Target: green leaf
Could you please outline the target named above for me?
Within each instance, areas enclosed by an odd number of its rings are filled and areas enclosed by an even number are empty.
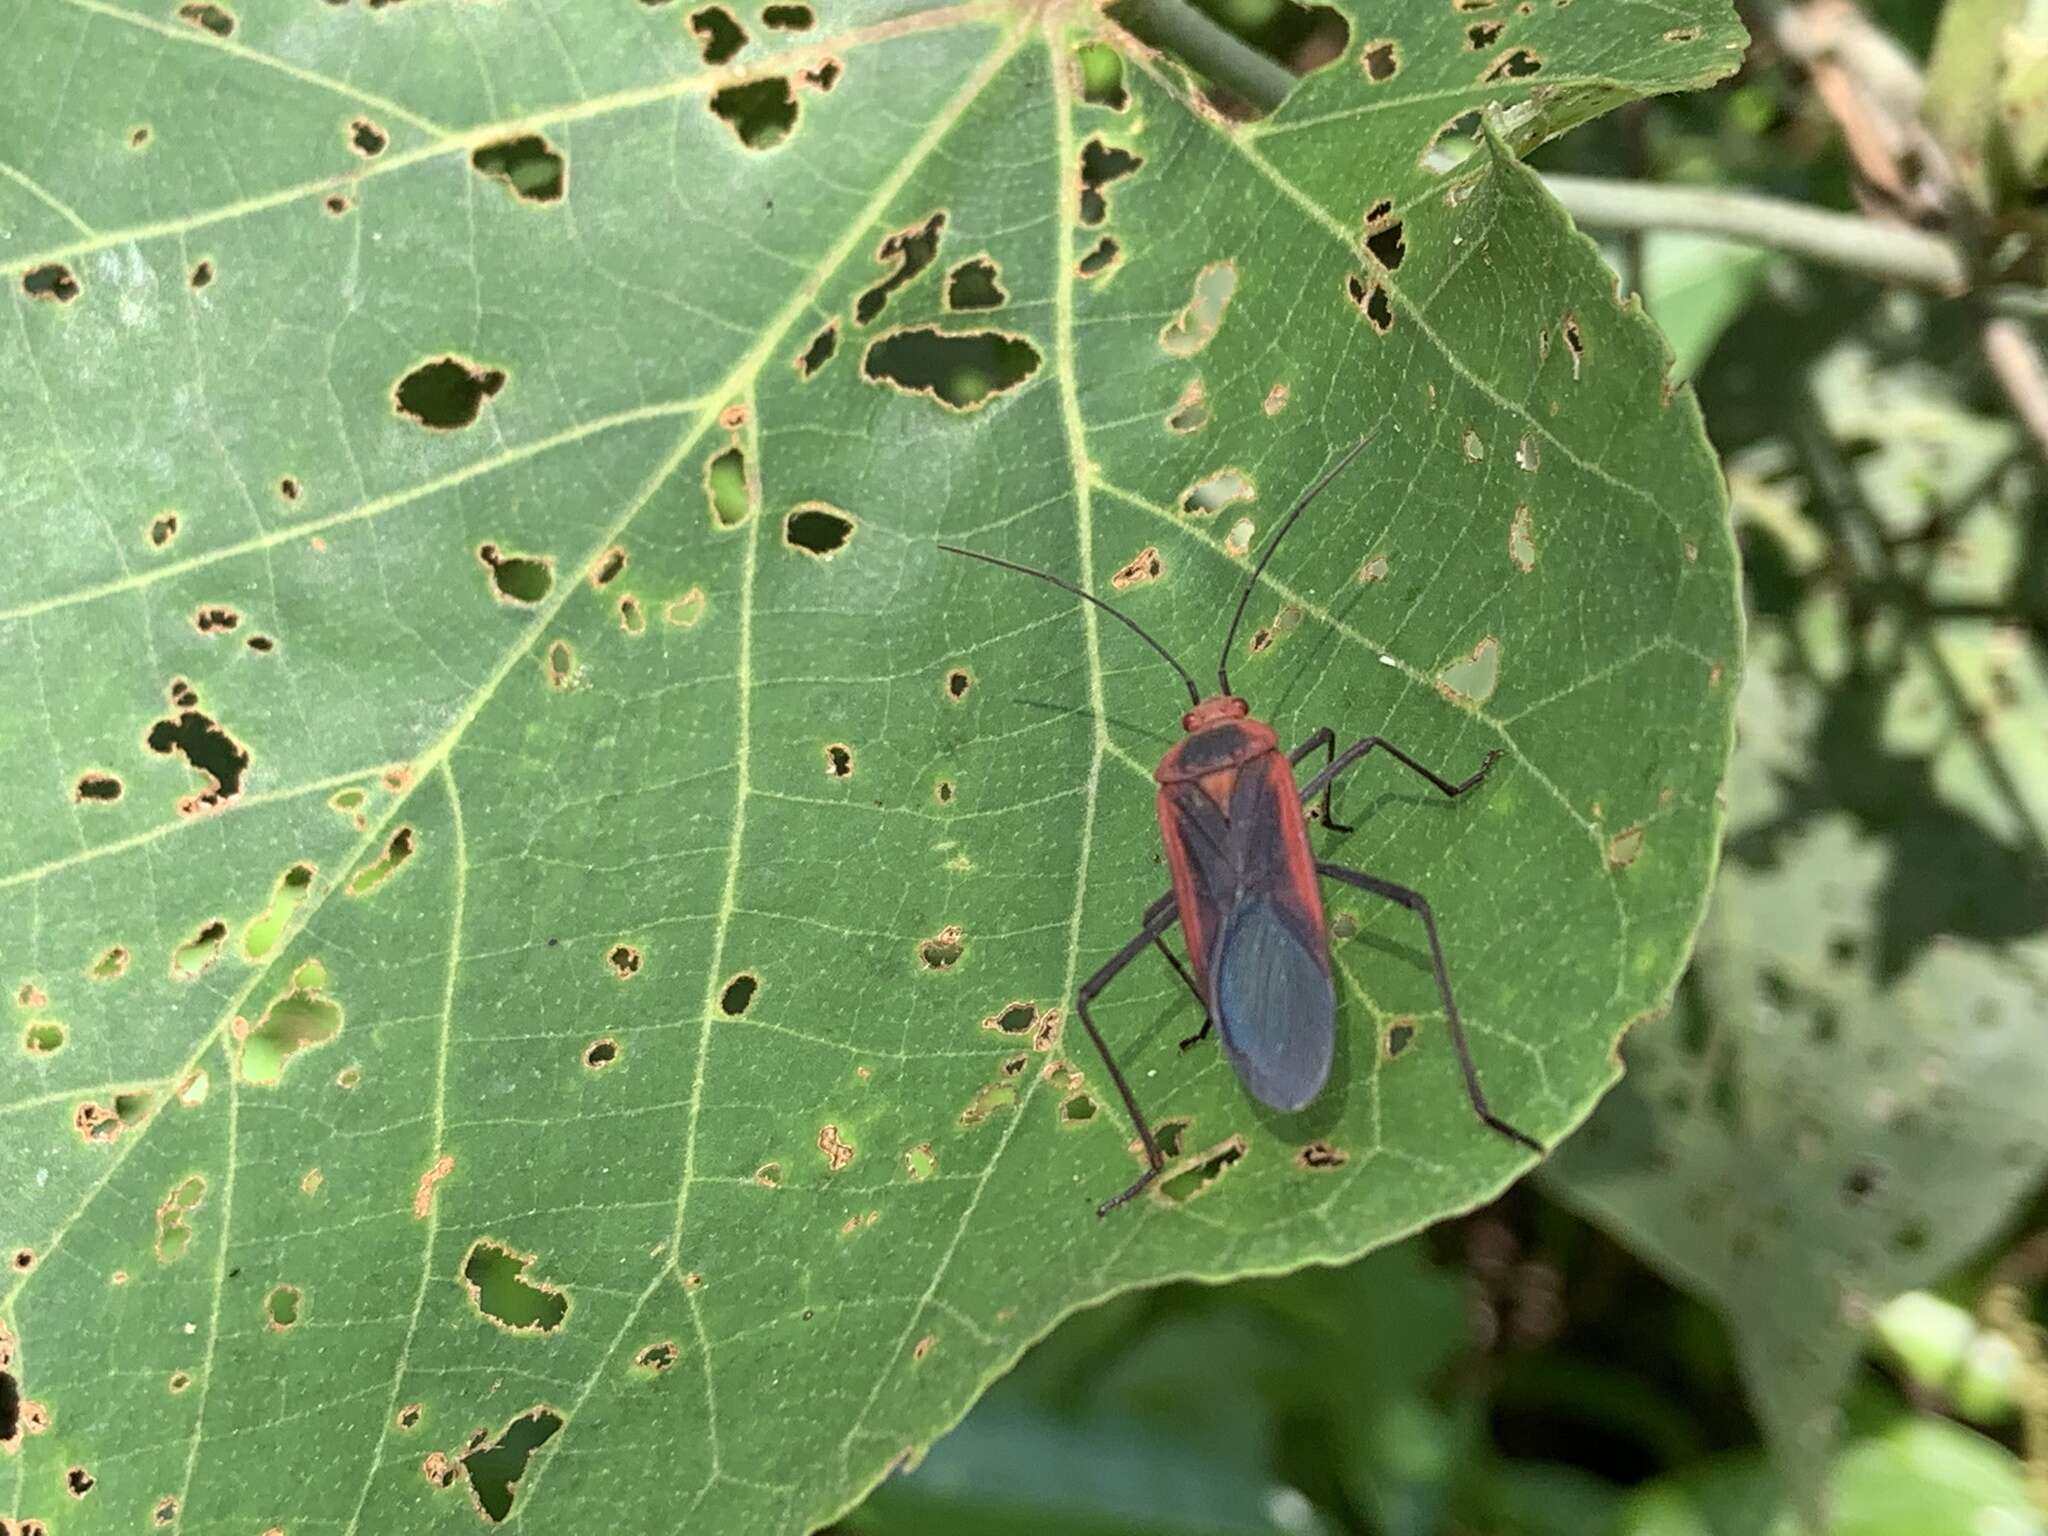
[[[1204,674],[1253,542],[1335,451],[1370,430],[1373,445],[1284,547],[1254,596],[1233,679],[1285,739],[1379,731],[1452,774],[1506,751],[1485,789],[1450,805],[1376,755],[1337,798],[1359,832],[1318,846],[1428,893],[1493,1103],[1554,1142],[1612,1081],[1617,1034],[1663,1002],[1691,942],[1717,834],[1740,633],[1722,491],[1690,397],[1666,391],[1662,346],[1534,180],[1490,139],[1448,180],[1421,162],[1442,121],[1494,105],[1518,145],[1628,95],[1704,82],[1734,65],[1742,36],[1726,9],[1538,8],[1478,52],[1450,13],[1402,20],[1396,71],[1364,67],[1365,32],[1256,131],[1222,126],[1126,48],[1122,107],[1080,99],[1087,11],[778,5],[734,16],[664,4],[155,6],[64,0],[19,16],[0,68],[0,243],[13,305],[0,396],[11,561],[0,594],[0,649],[12,661],[0,965],[18,1029],[61,1023],[63,1043],[0,1057],[4,1367],[47,1425],[15,1454],[14,1513],[92,1527],[473,1529],[477,1519],[757,1531],[829,1519],[952,1422],[1029,1341],[1078,1304],[1175,1275],[1227,1276],[1349,1257],[1496,1192],[1530,1161],[1470,1115],[1413,917],[1335,899],[1343,1031],[1334,1085],[1300,1116],[1256,1111],[1212,1046],[1178,1054],[1194,1010],[1156,961],[1122,978],[1099,1012],[1147,1109],[1181,1149],[1164,1191],[1100,1223],[1092,1209],[1138,1171],[1113,1090],[1068,1010],[1164,885],[1148,777],[1181,712],[1170,675],[1131,637],[1061,593],[937,553],[942,536],[1098,585]],[[1205,481],[1229,509],[1180,510]]]
[[[2018,1536],[2039,1536],[2048,1526],[2028,1497],[2022,1463],[2004,1447],[1953,1423],[1931,1418],[1906,1418],[1841,1450],[1828,1471],[1833,1516],[1828,1536],[1973,1536],[1992,1531]],[[1803,1529],[1790,1511],[1774,1510],[1775,1484],[1760,1456],[1731,1456],[1682,1477],[1661,1479],[1636,1492],[1612,1528],[1614,1536],[1795,1536]]]
[[[1738,452],[1730,469],[1751,528],[1752,664],[1741,698],[1742,747],[1730,776],[1730,838],[1700,948],[1671,1019],[1630,1038],[1628,1079],[1545,1175],[1559,1193],[1726,1314],[1759,1416],[1798,1498],[1815,1500],[1840,1419],[1837,1407],[1874,1313],[1890,1296],[1940,1278],[1989,1239],[2048,1169],[2048,1113],[2037,1090],[2048,1056],[2038,1019],[2048,983],[2048,890],[2039,874],[2048,785],[2041,763],[2048,704],[2041,653],[1998,615],[2021,597],[2031,563],[2015,526],[2033,491],[2003,470],[2016,429],[1963,411],[1926,368],[1882,365],[1878,349],[1852,335],[1807,371],[1780,367],[1791,321],[1769,311],[1755,318],[1780,380],[1751,402],[1775,434]],[[1729,381],[1754,394],[1754,371],[1735,370]]]

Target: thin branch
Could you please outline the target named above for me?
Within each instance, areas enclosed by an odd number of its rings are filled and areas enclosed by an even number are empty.
[[[1297,77],[1278,61],[1257,50],[1185,0],[1130,0],[1118,8],[1125,23],[1136,23],[1133,32],[1155,46],[1164,45],[1194,70],[1253,105],[1262,116],[1275,110],[1297,85]]]
[[[1981,340],[1988,362],[2015,411],[2033,437],[2037,451],[2048,457],[2048,364],[2026,328],[2011,318],[1996,318],[1985,323]]]
[[[1664,185],[1564,174],[1546,174],[1544,183],[1582,226],[1628,230],[1657,228],[1689,230],[1783,251],[1880,279],[1909,284],[1953,296],[1967,288],[1967,270],[1959,254],[1942,238],[1917,230],[1752,193]]]

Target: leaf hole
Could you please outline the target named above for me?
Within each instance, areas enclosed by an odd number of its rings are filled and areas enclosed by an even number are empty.
[[[736,528],[750,516],[757,502],[758,487],[749,472],[746,455],[736,442],[707,459],[705,471],[706,494],[714,522],[720,528]]]
[[[774,76],[727,87],[710,96],[708,109],[728,125],[742,145],[749,150],[766,151],[788,140],[798,120],[799,106],[788,77]]]
[[[491,1238],[480,1238],[473,1242],[460,1271],[471,1302],[480,1315],[503,1330],[518,1333],[549,1333],[561,1325],[569,1309],[569,1298],[562,1288],[526,1276],[537,1255],[520,1252]]]
[[[89,977],[94,980],[108,980],[117,978],[124,974],[130,962],[129,950],[117,943],[104,951],[95,961],[88,971]]]
[[[565,194],[568,174],[566,158],[543,137],[529,133],[477,147],[471,154],[471,166],[481,175],[502,182],[517,200],[529,203],[542,204],[560,201]]]
[[[637,974],[644,960],[639,948],[622,943],[612,947],[607,956],[607,962],[617,978],[626,979]]]
[[[348,884],[347,893],[352,896],[365,896],[393,877],[415,852],[416,840],[414,829],[410,825],[398,828],[388,841],[384,852],[377,860],[358,871]]]
[[[1121,54],[1107,44],[1091,42],[1078,45],[1075,54],[1075,64],[1079,79],[1079,90],[1083,102],[1118,112],[1126,110],[1130,99],[1124,81],[1124,66]]]
[[[96,1484],[96,1480],[83,1465],[73,1465],[67,1469],[65,1476],[66,1491],[74,1498],[82,1498],[91,1491]]]
[[[1447,120],[1429,138],[1419,158],[1419,166],[1427,172],[1440,174],[1456,168],[1476,150],[1480,114],[1475,110],[1466,110]]]
[[[815,14],[810,5],[798,3],[778,3],[766,6],[761,13],[762,24],[768,29],[783,31],[802,31],[810,29],[815,23]]]
[[[1078,277],[1084,280],[1094,278],[1110,268],[1119,259],[1121,247],[1118,241],[1110,236],[1104,235],[1098,239],[1095,245],[1078,260],[1075,271]]]
[[[868,348],[861,365],[864,377],[911,394],[928,396],[950,410],[966,412],[981,408],[995,397],[1017,387],[1036,372],[1042,360],[1039,350],[1023,337],[990,330],[962,333],[943,331],[933,326],[916,326],[879,336]]]
[[[320,993],[324,974],[316,964],[301,967],[290,989],[278,995],[242,1041],[236,1067],[242,1080],[256,1086],[271,1086],[279,1082],[290,1060],[301,1052],[330,1043],[341,1031],[345,1017],[340,1006]]]
[[[1464,47],[1468,51],[1476,52],[1491,46],[1505,29],[1505,21],[1474,22],[1465,29]]]
[[[590,573],[590,581],[594,588],[602,589],[616,579],[626,568],[629,562],[627,553],[622,546],[614,544],[600,554],[593,563]]]
[[[608,1037],[603,1037],[592,1042],[583,1053],[583,1064],[589,1069],[594,1071],[601,1070],[614,1062],[618,1056],[618,1045],[615,1039]]]
[[[1257,494],[1252,482],[1241,470],[1226,468],[1211,473],[1197,480],[1184,490],[1180,498],[1180,507],[1183,514],[1193,517],[1208,517],[1237,504],[1253,500]]]
[[[618,600],[618,608],[620,627],[626,634],[636,636],[645,632],[646,618],[639,600],[631,593],[622,593]]]
[[[1539,73],[1545,63],[1540,55],[1527,48],[1516,48],[1493,61],[1480,77],[1480,84],[1491,84],[1510,79],[1524,79]]]
[[[1188,386],[1180,392],[1180,399],[1174,402],[1174,411],[1165,418],[1165,431],[1178,432],[1184,436],[1190,432],[1198,432],[1208,425],[1208,393],[1199,379],[1189,379]]]
[[[747,42],[747,35],[732,12],[722,6],[712,5],[688,14],[687,24],[698,40],[702,61],[709,66],[722,65],[734,56]]]
[[[553,557],[507,553],[492,542],[478,546],[477,557],[487,570],[494,596],[501,602],[516,606],[534,606],[544,600],[551,589],[553,580]]]
[[[1367,234],[1364,240],[1365,251],[1383,268],[1391,272],[1399,268],[1405,256],[1404,221],[1396,219]]]
[[[177,12],[179,18],[217,38],[224,39],[232,35],[236,26],[236,19],[233,13],[225,7],[209,0],[191,0],[193,2],[180,5]]]
[[[32,1055],[52,1055],[61,1050],[67,1041],[68,1033],[66,1026],[56,1020],[43,1019],[30,1022],[26,1027],[23,1039],[23,1050]]]
[[[464,1453],[459,1462],[468,1479],[477,1508],[486,1520],[496,1525],[506,1519],[512,1510],[517,1488],[532,1456],[560,1430],[564,1421],[561,1416],[545,1406],[537,1406],[511,1421],[496,1438]]]
[[[1382,84],[1395,77],[1400,67],[1400,53],[1398,41],[1390,38],[1382,38],[1367,42],[1362,49],[1360,58],[1361,68],[1369,84]]]
[[[75,300],[82,289],[71,270],[62,263],[48,263],[36,267],[25,273],[22,279],[22,290],[32,299],[68,304]]]
[[[421,364],[404,375],[394,387],[393,396],[398,413],[431,431],[452,431],[468,427],[477,420],[485,404],[499,394],[508,378],[503,370],[487,368],[451,354]]]
[[[1480,641],[1468,657],[1457,659],[1437,673],[1436,682],[1439,692],[1456,702],[1475,706],[1484,704],[1494,693],[1499,679],[1501,645],[1497,638],[1489,636]]]
[[[732,977],[725,985],[720,996],[720,1010],[728,1018],[739,1018],[746,1014],[760,987],[760,979],[755,973],[742,972]]]
[[[1510,525],[1508,544],[1511,560],[1524,575],[1533,571],[1537,556],[1530,508],[1525,504],[1517,506]]]
[[[918,948],[919,965],[928,970],[947,970],[957,964],[964,954],[963,932],[957,925],[947,925],[938,934],[921,942]]]
[[[1205,348],[1217,334],[1237,285],[1237,270],[1232,262],[1218,262],[1205,267],[1197,274],[1189,300],[1159,332],[1159,344],[1168,355],[1182,359],[1193,357]]]
[[[665,1340],[644,1348],[635,1356],[635,1364],[640,1370],[658,1376],[673,1367],[680,1355],[679,1347],[672,1341]]]
[[[80,776],[74,787],[74,799],[80,802],[108,803],[120,799],[124,788],[122,780],[115,775],[93,771],[88,771]]]
[[[1382,1036],[1382,1048],[1385,1058],[1389,1060],[1397,1058],[1412,1044],[1416,1031],[1413,1021],[1403,1018],[1397,1018],[1389,1021]]]
[[[348,146],[353,152],[365,158],[373,158],[382,153],[389,143],[389,136],[377,123],[366,117],[356,117],[349,123],[347,133]]]
[[[1111,577],[1111,585],[1119,591],[1156,581],[1163,573],[1163,564],[1158,548],[1148,545]]]
[[[1085,1092],[1076,1092],[1060,1103],[1060,1120],[1063,1127],[1085,1124],[1093,1120],[1097,1113],[1097,1106],[1092,1096]]]
[[[815,336],[795,361],[795,366],[801,378],[807,380],[832,359],[836,353],[838,342],[838,322],[836,319],[827,323]]]
[[[1248,1146],[1242,1136],[1233,1136],[1190,1168],[1169,1178],[1162,1179],[1157,1186],[1161,1197],[1171,1203],[1179,1204],[1210,1191],[1224,1174],[1244,1157]]]
[[[857,526],[853,518],[841,510],[822,502],[803,503],[786,514],[784,522],[784,542],[790,548],[819,559],[829,559],[849,542]]]
[[[214,963],[228,934],[228,926],[225,921],[215,919],[202,925],[192,937],[174,948],[171,958],[171,974],[177,980],[192,980]]]
[[[210,285],[215,275],[215,267],[211,260],[202,259],[192,267],[188,276],[188,286],[194,290],[202,289]]]
[[[301,862],[288,867],[275,882],[271,899],[265,910],[248,923],[241,946],[243,956],[250,961],[260,960],[275,948],[293,915],[306,897],[316,873],[315,865]]]
[[[1395,319],[1386,287],[1376,280],[1368,284],[1361,274],[1353,273],[1347,279],[1347,294],[1377,334],[1384,335],[1391,329]]]
[[[279,1284],[266,1295],[265,1306],[269,1327],[276,1331],[285,1331],[296,1325],[299,1320],[303,1301],[303,1293],[298,1287],[287,1284]]]
[[[972,684],[971,674],[965,669],[955,668],[948,671],[945,677],[944,686],[946,695],[951,702],[958,702],[964,699],[968,693]]]
[[[935,260],[947,215],[943,209],[929,215],[923,224],[900,230],[884,239],[877,250],[876,261],[885,266],[895,263],[895,270],[860,296],[855,305],[855,321],[864,327],[879,316],[894,293],[915,279]],[[994,271],[991,263],[988,277],[993,283]]]
[[[1327,1170],[1344,1166],[1349,1160],[1349,1154],[1324,1140],[1315,1140],[1302,1147],[1296,1155],[1296,1163],[1306,1170],[1315,1171]]]
[[[175,512],[165,512],[152,519],[147,530],[147,539],[152,548],[161,549],[169,545],[180,529],[180,518]]]
[[[945,301],[948,309],[955,311],[976,311],[1000,308],[1007,300],[1007,294],[1000,283],[998,266],[988,256],[978,256],[955,266],[947,276]]]
[[[1137,171],[1144,163],[1142,157],[1095,137],[1084,145],[1080,158],[1080,185],[1079,220],[1082,225],[1092,227],[1101,225],[1108,216],[1108,202],[1103,190],[1112,183]]]

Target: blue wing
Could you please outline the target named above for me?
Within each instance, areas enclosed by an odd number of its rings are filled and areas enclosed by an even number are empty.
[[[1253,891],[1231,910],[1216,941],[1210,979],[1210,996],[1226,1055],[1246,1088],[1263,1103],[1282,1111],[1299,1110],[1314,1099],[1327,1081],[1334,1050],[1334,996],[1329,970],[1268,891]]]

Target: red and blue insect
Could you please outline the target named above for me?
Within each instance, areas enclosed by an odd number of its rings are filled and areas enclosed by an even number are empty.
[[[1321,798],[1321,822],[1336,833],[1354,830],[1331,819],[1330,789],[1338,776],[1372,752],[1384,752],[1453,800],[1480,785],[1501,753],[1493,750],[1464,781],[1451,782],[1379,736],[1367,736],[1338,752],[1334,730],[1324,726],[1283,758],[1275,731],[1230,690],[1227,660],[1251,593],[1277,546],[1303,511],[1367,445],[1362,438],[1295,501],[1246,579],[1218,664],[1218,692],[1205,698],[1187,669],[1135,621],[1095,595],[1042,570],[947,544],[940,549],[1049,582],[1106,612],[1131,629],[1179,673],[1192,703],[1181,722],[1185,734],[1156,767],[1158,821],[1174,886],[1146,909],[1140,930],[1078,989],[1077,1010],[1138,1132],[1148,1167],[1134,1183],[1097,1207],[1103,1216],[1153,1185],[1166,1166],[1156,1136],[1090,1013],[1090,1003],[1127,967],[1155,944],[1205,1009],[1203,1030],[1182,1043],[1183,1050],[1215,1031],[1238,1078],[1259,1102],[1288,1113],[1310,1105],[1327,1083],[1335,1046],[1335,1003],[1327,929],[1319,881],[1330,878],[1415,912],[1424,927],[1447,1027],[1472,1109],[1490,1130],[1542,1156],[1543,1145],[1492,1112],[1482,1088],[1454,998],[1434,914],[1422,894],[1378,876],[1315,858],[1302,806]],[[1325,767],[1298,786],[1292,769],[1319,750],[1329,754]],[[1184,966],[1163,941],[1176,921],[1183,929],[1190,964]]]

